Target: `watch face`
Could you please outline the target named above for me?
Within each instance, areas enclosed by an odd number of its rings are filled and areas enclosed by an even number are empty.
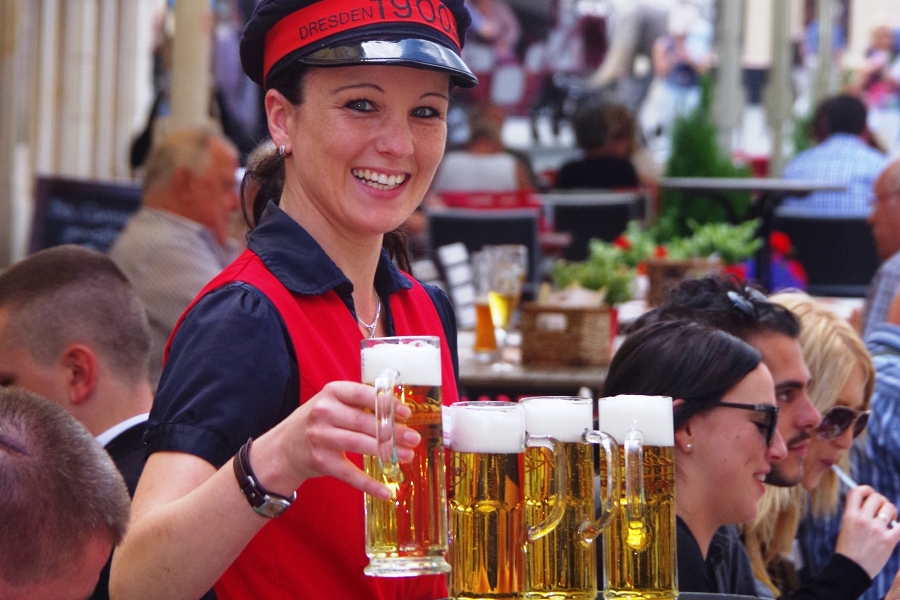
[[[291,503],[286,500],[273,498],[268,495],[264,497],[264,501],[262,505],[254,508],[257,513],[268,518],[273,518],[281,515],[291,504]]]

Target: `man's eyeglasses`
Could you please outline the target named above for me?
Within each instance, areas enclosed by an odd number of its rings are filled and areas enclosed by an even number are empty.
[[[771,445],[776,429],[779,409],[776,405],[762,404],[747,404],[723,402],[718,402],[710,408],[721,407],[735,408],[754,411],[763,413],[764,417],[764,421],[756,424],[762,428],[761,431],[764,435],[767,447]]]
[[[853,438],[857,437],[865,428],[869,419],[870,411],[859,411],[849,407],[841,406],[834,406],[824,414],[819,425],[813,430],[820,439],[828,441],[837,439],[839,437],[852,426]]]

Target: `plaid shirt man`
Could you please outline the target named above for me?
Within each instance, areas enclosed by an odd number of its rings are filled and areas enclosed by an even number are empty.
[[[783,173],[784,179],[809,180],[818,182],[848,185],[845,192],[815,192],[804,198],[787,198],[777,212],[781,215],[816,216],[848,216],[865,217],[870,213],[869,204],[874,182],[880,173],[887,165],[887,157],[867,145],[856,135],[837,133],[830,136],[823,142],[799,154],[787,164]]]

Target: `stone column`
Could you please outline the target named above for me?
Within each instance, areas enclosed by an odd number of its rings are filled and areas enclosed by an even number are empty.
[[[722,0],[718,4],[717,13],[716,36],[717,40],[716,49],[718,60],[716,75],[713,114],[717,126],[719,147],[727,154],[731,154],[735,130],[741,125],[744,100],[740,61],[743,8],[743,0]]]
[[[211,76],[210,71],[212,16],[209,10],[209,0],[177,0],[175,7],[175,32],[173,47],[171,105],[171,119],[169,130],[206,125],[208,120]]]
[[[769,169],[770,175],[779,177],[785,163],[784,147],[786,126],[792,115],[793,98],[791,80],[791,67],[792,51],[790,35],[791,2],[776,1],[772,3],[773,16],[772,39],[772,60],[768,83],[764,92],[764,101],[768,120],[772,133],[772,148]]]

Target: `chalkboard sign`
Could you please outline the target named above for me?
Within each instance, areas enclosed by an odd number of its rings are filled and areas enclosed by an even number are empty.
[[[31,252],[63,244],[75,244],[107,252],[133,214],[141,207],[141,188],[138,182],[116,181],[77,180],[51,177],[38,177],[35,189],[35,210],[30,248]]]

